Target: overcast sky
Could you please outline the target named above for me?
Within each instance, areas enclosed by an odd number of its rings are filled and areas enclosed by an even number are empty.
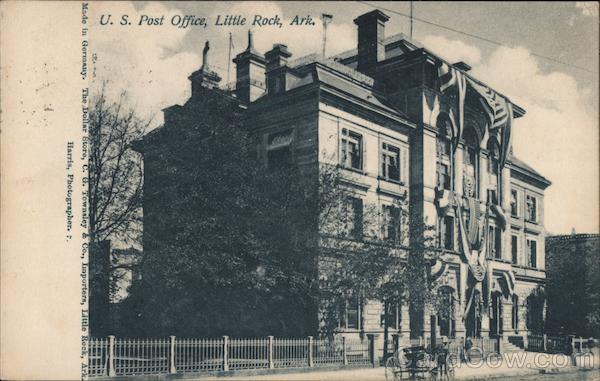
[[[579,232],[599,233],[598,37],[599,31],[598,3],[486,2],[414,2],[414,17],[503,44],[498,45],[418,21],[414,22],[413,38],[449,61],[463,60],[473,67],[472,73],[527,110],[527,114],[515,122],[513,143],[515,154],[554,182],[546,193],[545,224],[549,233],[569,233],[573,227]],[[356,47],[356,27],[351,20],[377,6],[401,13],[409,14],[410,3],[368,2],[310,2],[208,3],[186,2],[153,3],[97,2],[92,4],[92,20],[97,26],[90,31],[90,47],[97,53],[96,80],[109,80],[109,87],[115,94],[125,89],[138,110],[146,117],[153,116],[155,126],[162,122],[161,108],[186,101],[190,93],[187,76],[201,66],[201,53],[205,40],[211,40],[210,62],[227,82],[228,39],[231,32],[234,45],[233,56],[245,48],[248,26],[215,27],[216,15],[243,15],[251,22],[255,14],[267,16],[279,15],[284,21],[284,27],[253,28],[256,49],[264,53],[276,42],[286,43],[295,58],[322,50],[322,30],[319,18],[323,12],[334,16],[328,30],[328,55]],[[164,26],[98,26],[99,16],[104,13],[117,18],[126,13],[135,25],[141,15],[156,16],[166,15]],[[210,21],[208,27],[177,28],[170,25],[170,18],[175,14],[205,17]],[[409,34],[409,22],[406,17],[384,10],[391,17],[386,26],[386,36],[402,32]],[[314,17],[316,26],[286,26],[295,15]],[[230,64],[230,82],[235,80],[235,66]],[[560,64],[552,60],[563,61],[573,66]]]

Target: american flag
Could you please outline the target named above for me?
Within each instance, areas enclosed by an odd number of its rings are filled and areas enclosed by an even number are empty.
[[[469,79],[469,85],[476,90],[479,95],[481,95],[480,101],[487,113],[490,121],[491,129],[496,129],[505,126],[508,121],[513,116],[508,113],[512,111],[510,108],[510,103],[505,98],[489,88]]]
[[[501,147],[500,165],[503,167],[507,159],[510,146],[511,132],[513,116],[513,112],[512,103],[504,97],[498,94],[489,88],[469,79],[469,85],[481,96],[480,101],[488,116],[490,123],[489,129],[492,134],[496,135]]]
[[[450,88],[456,86],[458,95],[457,100],[457,107],[458,111],[457,120],[455,124],[456,126],[454,137],[457,141],[463,131],[464,121],[464,105],[466,93],[466,84],[467,86],[466,76],[460,71],[444,62],[443,62],[438,69],[438,75],[440,79],[440,92],[444,93]],[[456,148],[457,144],[454,144],[454,148]]]

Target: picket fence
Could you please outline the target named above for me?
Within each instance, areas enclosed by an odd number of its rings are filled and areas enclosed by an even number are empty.
[[[372,366],[374,362],[373,338],[357,339],[339,338],[335,339],[307,338],[275,338],[271,336],[264,338],[230,338],[226,336],[212,339],[177,338],[172,336],[168,339],[129,339],[110,336],[106,338],[90,338],[89,343],[89,356],[88,377],[117,376],[181,373],[194,373],[254,369],[298,368],[307,367],[323,367],[341,365]]]

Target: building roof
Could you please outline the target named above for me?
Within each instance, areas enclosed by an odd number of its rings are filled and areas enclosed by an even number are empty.
[[[471,79],[476,82],[485,87],[492,89],[492,87],[471,75],[467,74],[465,68],[470,66],[466,63],[462,61],[456,63],[452,63],[438,54],[427,48],[419,42],[410,38],[402,32],[384,39],[385,51],[385,60],[391,59],[416,50],[421,50],[438,60],[444,62],[462,72]],[[331,57],[333,60],[341,62],[346,65],[355,63],[357,60],[358,49],[351,49]],[[525,115],[525,110],[520,106],[511,101],[514,107],[515,117],[519,117]],[[494,89],[494,91],[503,97],[509,99],[508,97]]]
[[[508,159],[508,161],[512,164],[512,168],[522,171],[525,174],[530,176],[539,181],[547,187],[547,186],[551,185],[551,181],[546,178],[532,167],[520,159],[515,156],[514,154],[510,153]]]
[[[547,236],[548,241],[549,240],[570,241],[583,241],[600,240],[600,234],[587,233],[583,233],[577,234],[571,233],[573,234],[555,235],[551,235]]]
[[[386,59],[402,54],[402,52],[412,51],[418,49],[423,48],[423,45],[416,41],[411,39],[403,33],[399,33],[384,39],[384,44],[386,48]],[[351,60],[357,58],[358,50],[355,48],[343,52],[333,56],[332,59],[336,61],[342,61]],[[399,48],[401,52],[397,52]]]

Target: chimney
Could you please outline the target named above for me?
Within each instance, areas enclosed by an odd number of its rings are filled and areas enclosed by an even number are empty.
[[[206,41],[205,46],[203,50],[203,61],[202,65],[200,69],[192,73],[188,78],[191,82],[192,86],[192,97],[193,97],[201,93],[203,88],[207,89],[217,88],[218,84],[221,80],[221,77],[209,67],[208,58],[208,52],[210,48],[208,40]]]
[[[273,94],[285,91],[285,84],[287,59],[293,55],[287,50],[287,46],[283,44],[274,44],[272,50],[265,53],[266,63],[266,73],[267,91],[269,94]]]
[[[362,72],[369,71],[374,67],[376,63],[385,59],[385,46],[384,42],[385,34],[385,22],[389,21],[389,16],[378,10],[375,10],[362,15],[353,20],[358,27],[358,64],[357,69]]]
[[[233,61],[236,65],[236,94],[239,99],[245,102],[252,102],[262,95],[266,89],[265,78],[265,65],[266,61],[262,55],[253,48],[253,36],[251,31],[248,31],[248,45],[246,50],[236,56]]]
[[[460,61],[455,63],[454,62],[453,66],[465,72],[471,71],[472,67],[463,61]]]

